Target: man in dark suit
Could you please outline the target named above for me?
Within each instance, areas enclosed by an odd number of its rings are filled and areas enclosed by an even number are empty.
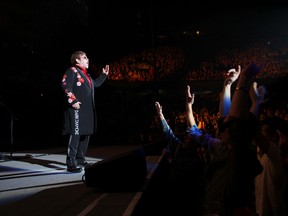
[[[82,168],[80,166],[84,167],[88,164],[85,157],[90,137],[97,129],[97,117],[95,107],[94,92],[94,88],[101,86],[108,76],[109,70],[109,64],[104,68],[99,76],[95,80],[86,72],[89,67],[89,60],[87,57],[85,52],[81,51],[76,51],[71,56],[71,61],[72,67],[68,68],[65,73],[62,80],[62,87],[67,98],[68,102],[68,106],[65,110],[63,134],[67,134],[70,135],[66,160],[67,167],[67,171],[72,172],[81,172]]]

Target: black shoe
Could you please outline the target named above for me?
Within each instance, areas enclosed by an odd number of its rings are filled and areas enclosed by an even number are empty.
[[[92,165],[92,163],[87,163],[89,162],[85,161],[81,163],[78,163],[79,166],[86,167],[90,165]]]
[[[82,168],[80,167],[72,166],[68,166],[67,169],[68,173],[69,172],[77,173],[82,172]]]

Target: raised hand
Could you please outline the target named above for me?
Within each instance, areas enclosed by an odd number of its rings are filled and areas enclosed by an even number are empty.
[[[104,69],[103,67],[103,73],[107,75],[108,75],[109,71],[109,65],[106,65]]]
[[[191,106],[194,102],[195,95],[193,94],[191,94],[190,87],[191,86],[187,85],[186,92],[186,103],[190,104]]]
[[[253,82],[253,83],[249,91],[249,94],[252,102],[259,104],[261,104],[267,101],[267,99],[265,99],[266,91],[265,85],[264,87],[263,85],[258,87],[258,86],[257,82]]]
[[[162,115],[163,114],[162,111],[162,107],[159,102],[155,102],[155,105],[156,111],[158,115]]]
[[[241,72],[241,67],[239,64],[237,70],[233,68],[228,71],[226,75],[227,76],[224,82],[225,85],[230,84],[231,84],[237,80]]]

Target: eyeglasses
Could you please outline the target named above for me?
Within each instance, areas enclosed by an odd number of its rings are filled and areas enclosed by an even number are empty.
[[[87,59],[89,58],[85,55],[83,56],[79,57],[83,59]]]

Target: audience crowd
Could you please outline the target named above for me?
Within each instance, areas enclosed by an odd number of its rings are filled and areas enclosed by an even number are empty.
[[[186,112],[182,114],[179,123],[183,125],[175,131],[182,133],[182,139],[179,139],[171,127],[169,119],[165,118],[160,103],[156,102],[156,112],[159,118],[155,118],[155,128],[161,128],[168,146],[163,151],[164,155],[168,155],[169,172],[168,176],[172,175],[172,179],[181,177],[176,185],[172,184],[164,187],[163,193],[173,194],[164,205],[169,202],[169,208],[161,208],[167,210],[167,215],[174,211],[178,212],[190,206],[185,212],[191,211],[190,214],[202,216],[267,216],[286,215],[288,200],[287,186],[288,164],[288,121],[275,110],[266,107],[266,87],[255,82],[252,78],[259,74],[260,67],[256,67],[250,64],[242,73],[240,65],[237,70],[231,69],[227,74],[233,74],[225,79],[223,89],[219,96],[219,110],[215,119],[215,131],[206,129],[204,115],[199,116],[193,107],[195,95],[190,93],[190,86],[187,90],[186,105]],[[231,94],[231,84],[236,81],[241,73],[235,92]],[[189,191],[183,200],[179,194],[175,196],[173,189],[183,194]],[[201,183],[194,182],[201,176]],[[193,194],[198,197],[197,202],[193,198]],[[204,201],[202,195],[205,195]],[[165,198],[169,196],[165,194]]]
[[[262,73],[257,75],[257,78],[276,78],[283,77],[288,75],[288,48],[286,47],[273,46],[268,42],[260,44],[254,44],[247,47],[227,49],[212,58],[209,55],[209,59],[203,60],[199,65],[193,66],[188,61],[192,61],[186,57],[187,55],[182,48],[174,46],[159,47],[154,49],[145,49],[137,53],[133,53],[116,60],[110,64],[111,70],[109,77],[110,80],[140,81],[161,81],[169,79],[172,75],[176,76],[180,74],[186,81],[197,80],[222,80],[226,69],[234,65],[236,62],[244,67],[249,63],[251,59],[258,62],[263,62]]]

